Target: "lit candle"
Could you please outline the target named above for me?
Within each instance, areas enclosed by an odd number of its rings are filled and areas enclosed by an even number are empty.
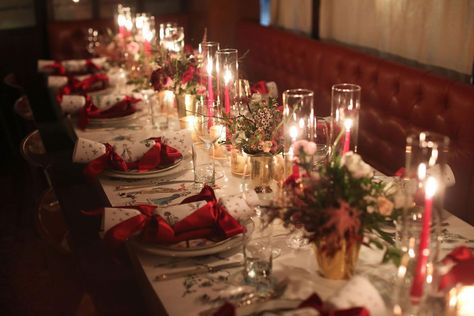
[[[433,198],[437,189],[437,183],[434,177],[427,177],[425,188],[425,201],[422,228],[420,239],[417,263],[416,266],[415,274],[410,294],[412,302],[417,303],[419,302],[423,294],[423,288],[427,273],[427,267],[429,252],[430,230],[430,225],[432,214],[432,208]],[[419,166],[419,175],[423,174],[423,169],[426,170],[425,168]],[[419,164],[422,165],[426,167],[424,164]]]
[[[150,55],[151,53],[151,41],[153,40],[154,36],[154,32],[150,30],[149,25],[146,26],[148,27],[144,27],[142,31],[143,36],[144,40],[143,44],[144,46],[144,50],[145,54]]]
[[[207,63],[207,67],[206,65],[208,76],[208,116],[212,118],[213,112],[213,104],[214,100],[213,89],[212,74],[213,66],[213,62],[212,57],[209,57]],[[208,120],[208,127],[212,126],[212,120]]]
[[[457,294],[457,316],[470,316],[474,315],[474,300],[473,302],[474,295],[474,286],[464,286],[459,289],[459,290]]]
[[[352,119],[345,119],[344,123],[345,131],[344,143],[343,150],[343,154],[347,153],[349,151],[350,147],[350,131],[352,127],[353,122]]]
[[[119,32],[121,35],[125,35],[125,29],[126,19],[124,15],[120,13],[117,18],[117,23],[119,27]]]

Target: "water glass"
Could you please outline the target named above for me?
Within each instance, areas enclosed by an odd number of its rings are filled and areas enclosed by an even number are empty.
[[[247,237],[243,247],[245,265],[244,274],[244,279],[246,283],[256,286],[258,288],[267,288],[271,286],[272,258],[272,247],[271,243],[272,229],[272,225],[265,220],[263,216],[257,216],[252,219],[255,226],[251,235]]]
[[[204,143],[194,143],[192,146],[193,170],[194,170],[194,182],[196,187],[201,187],[206,184],[212,186],[214,185],[215,181],[215,164],[213,158],[212,160],[214,147],[212,144]]]
[[[332,124],[331,128],[332,142],[336,143],[334,148],[337,152],[344,153],[348,151],[352,151],[357,152],[358,142],[359,113],[360,109],[361,87],[355,84],[344,83],[340,84],[332,85],[331,110]]]

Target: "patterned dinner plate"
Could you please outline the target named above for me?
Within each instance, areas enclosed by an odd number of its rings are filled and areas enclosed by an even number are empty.
[[[187,168],[192,169],[192,166],[190,157],[187,157],[176,160],[172,165],[163,166],[163,167],[147,171],[141,172],[137,170],[122,171],[109,169],[104,171],[102,174],[113,178],[132,179],[143,179],[167,176],[171,174],[183,171]]]
[[[130,241],[134,246],[146,252],[156,255],[174,257],[193,257],[216,254],[222,252],[242,246],[246,236],[250,236],[254,229],[254,225],[253,221],[249,219],[243,224],[247,231],[245,235],[241,234],[219,241],[213,241],[205,239],[197,239],[186,242],[182,242],[168,246],[155,244],[145,243],[135,240]]]

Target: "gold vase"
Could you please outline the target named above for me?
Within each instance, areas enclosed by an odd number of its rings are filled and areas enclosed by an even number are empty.
[[[274,164],[273,163],[273,155],[263,154],[250,155],[249,153],[248,157],[250,166],[249,174],[252,185],[257,193],[272,193],[271,184],[273,177]]]
[[[188,94],[180,94],[176,96],[177,104],[177,108],[178,116],[179,118],[183,118],[187,116],[194,115],[195,111],[196,95]]]
[[[325,240],[320,240],[314,244],[316,257],[319,266],[320,272],[325,278],[338,280],[349,279],[354,274],[355,266],[358,259],[360,247],[360,243],[354,243],[350,247],[344,239],[341,243],[341,247],[333,256],[329,256],[326,251],[323,251],[324,245],[326,244]]]

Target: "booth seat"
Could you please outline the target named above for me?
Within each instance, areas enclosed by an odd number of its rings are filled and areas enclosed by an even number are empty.
[[[261,80],[271,80],[276,82],[280,91],[292,88],[308,88],[315,92],[315,111],[317,115],[324,116],[330,115],[331,93],[332,85],[338,83],[354,83],[360,85],[362,89],[358,144],[360,153],[366,161],[382,172],[391,175],[405,164],[405,142],[408,134],[424,130],[433,131],[450,137],[449,163],[454,173],[457,183],[446,191],[445,208],[474,225],[474,86],[444,78],[425,70],[416,69],[335,44],[315,40],[276,28],[261,26],[254,22],[240,21],[236,33],[236,43],[240,52],[250,51],[241,63],[242,73],[252,81]]]
[[[88,41],[88,29],[92,28],[98,31],[103,36],[107,36],[107,29],[114,30],[115,24],[113,19],[90,19],[92,20],[69,21],[53,21],[48,24],[49,45],[51,58],[56,60],[73,59],[79,59],[91,57],[90,53],[87,51]],[[185,33],[188,26],[188,16],[185,14],[178,14],[174,15],[161,15],[155,17],[156,28],[158,32],[160,23],[175,22],[184,27]]]

